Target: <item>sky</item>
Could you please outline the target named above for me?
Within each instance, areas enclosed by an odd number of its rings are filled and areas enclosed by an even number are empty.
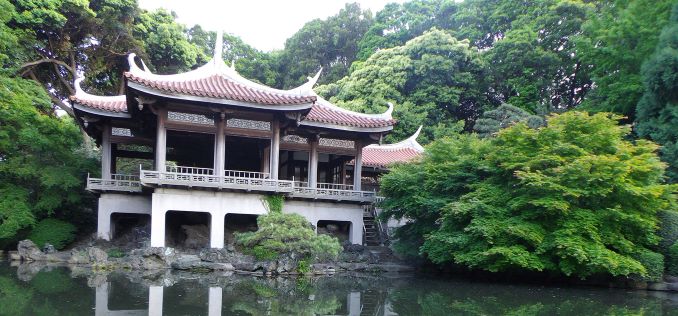
[[[139,0],[140,6],[145,9],[153,10],[159,8],[163,8],[176,13],[178,17],[178,21],[190,27],[198,23],[204,28],[216,32],[220,27],[225,32],[239,36],[247,43],[260,50],[267,51],[283,48],[286,39],[290,37],[307,22],[317,18],[324,19],[337,13],[348,2],[359,2],[362,9],[370,9],[374,14],[390,2],[403,2],[403,0],[270,0],[221,0]]]

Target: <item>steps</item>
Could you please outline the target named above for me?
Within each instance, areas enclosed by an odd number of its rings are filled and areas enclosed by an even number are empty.
[[[380,233],[374,214],[372,210],[373,206],[369,206],[364,209],[363,215],[364,233],[364,246],[378,246],[382,244]]]

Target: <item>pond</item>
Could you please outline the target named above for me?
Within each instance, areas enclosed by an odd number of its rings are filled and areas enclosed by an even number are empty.
[[[307,278],[266,278],[229,274],[205,274],[168,271],[152,272],[94,272],[89,268],[47,266],[35,264],[16,265],[0,261],[0,315],[422,315],[628,315],[678,315],[678,294],[601,288],[572,288],[484,283],[416,276],[338,275],[329,277]]]

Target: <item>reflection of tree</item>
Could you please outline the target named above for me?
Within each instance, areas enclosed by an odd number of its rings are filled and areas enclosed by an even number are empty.
[[[660,301],[638,296],[634,293],[625,292],[624,295],[614,295],[620,293],[608,293],[603,289],[587,290],[575,289],[529,288],[506,286],[495,286],[488,284],[481,284],[472,286],[450,283],[446,286],[437,287],[430,284],[424,286],[416,282],[391,291],[389,296],[394,312],[400,315],[551,315],[559,314],[572,315],[649,315],[662,314],[663,308]]]
[[[33,290],[22,288],[12,279],[5,277],[0,277],[0,315],[19,315],[23,313],[33,297]]]
[[[43,294],[53,294],[62,293],[70,290],[74,287],[74,283],[71,278],[64,269],[57,269],[50,271],[42,271],[35,275],[35,276],[31,281],[31,286],[39,292]]]
[[[232,297],[236,300],[232,303],[230,311],[234,313],[241,312],[252,315],[260,315],[264,314],[275,315],[322,315],[335,314],[337,310],[341,307],[341,302],[336,295],[319,295],[316,290],[314,283],[305,279],[299,279],[294,282],[267,282],[267,280],[246,280],[239,283],[235,286]],[[338,294],[345,295],[343,292]]]

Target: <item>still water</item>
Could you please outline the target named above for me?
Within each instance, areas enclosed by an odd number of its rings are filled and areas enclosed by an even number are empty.
[[[678,315],[678,294],[598,288],[565,288],[498,284],[436,279],[418,276],[383,277],[366,275],[359,276],[339,275],[331,277],[289,279],[285,278],[273,279],[227,274],[200,274],[169,272],[103,272],[93,273],[91,269],[32,265],[11,266],[7,261],[0,261],[0,315],[507,315]]]

